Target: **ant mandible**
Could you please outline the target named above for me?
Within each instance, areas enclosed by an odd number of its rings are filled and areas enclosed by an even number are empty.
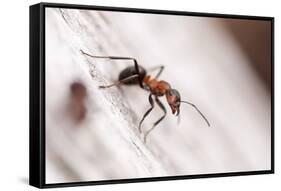
[[[164,70],[164,66],[159,66],[151,70],[160,69],[154,78],[146,74],[148,73],[143,67],[138,64],[136,59],[131,57],[107,56],[94,56],[87,53],[82,50],[80,50],[82,54],[94,58],[99,58],[115,60],[130,60],[134,62],[134,66],[129,66],[120,72],[118,81],[110,85],[102,86],[98,86],[102,89],[120,85],[139,85],[143,89],[150,92],[149,97],[149,102],[151,106],[145,113],[139,123],[138,129],[140,133],[142,133],[141,128],[142,123],[149,113],[153,110],[154,106],[154,99],[158,106],[162,109],[164,113],[162,117],[157,120],[149,130],[145,132],[144,136],[144,140],[145,144],[148,135],[165,117],[167,113],[166,109],[163,104],[158,98],[165,95],[168,103],[174,115],[179,116],[180,112],[180,104],[185,103],[190,105],[195,108],[202,117],[206,122],[209,127],[210,125],[208,120],[194,104],[186,101],[182,101],[179,93],[176,89],[172,89],[169,83],[162,80],[158,80],[159,77]]]

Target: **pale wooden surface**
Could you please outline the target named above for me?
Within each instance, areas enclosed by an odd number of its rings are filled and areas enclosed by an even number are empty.
[[[127,18],[127,14],[71,10],[47,9],[46,14],[46,134],[47,157],[46,172],[47,183],[147,177],[156,176],[166,176],[270,169],[270,96],[260,79],[253,71],[248,60],[220,20],[195,17],[178,17],[174,19],[168,16],[131,14]],[[106,60],[98,60],[86,57],[79,52],[80,49],[96,55],[133,56],[146,68],[161,64],[166,67],[161,78],[170,82],[172,86],[180,91],[182,99],[195,103],[210,120],[212,127],[208,128],[198,114],[186,104],[181,106],[181,124],[177,126],[177,119],[172,114],[165,102],[168,112],[167,117],[149,137],[146,145],[142,140],[142,135],[137,132],[137,125],[144,112],[149,108],[148,93],[136,87],[126,87],[101,90],[97,86],[111,83],[118,77],[118,73],[131,62],[114,62]],[[88,96],[85,102],[87,111],[86,116],[81,122],[75,123],[69,114],[69,85],[77,80],[86,86]],[[157,107],[143,124],[146,129],[163,114]]]

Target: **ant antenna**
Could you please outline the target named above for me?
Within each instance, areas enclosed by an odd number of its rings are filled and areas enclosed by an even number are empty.
[[[208,120],[207,119],[195,105],[189,102],[185,101],[180,101],[182,102],[190,105],[196,109],[197,111],[202,117],[205,121],[210,128],[210,124]]]

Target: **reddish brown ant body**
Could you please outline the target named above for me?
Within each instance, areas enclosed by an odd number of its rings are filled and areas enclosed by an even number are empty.
[[[152,76],[147,75],[147,71],[141,66],[137,62],[135,58],[128,57],[106,56],[94,56],[84,52],[85,51],[81,50],[82,54],[86,55],[93,58],[101,58],[115,60],[130,60],[134,62],[134,66],[130,66],[121,71],[119,75],[119,80],[111,85],[103,86],[99,86],[99,88],[107,88],[123,84],[124,85],[139,85],[143,89],[150,92],[149,97],[149,102],[151,106],[145,113],[142,118],[139,124],[138,129],[141,134],[141,126],[144,120],[149,113],[153,110],[154,106],[154,100],[158,106],[162,109],[164,113],[162,117],[156,121],[153,125],[144,135],[144,142],[146,142],[147,135],[164,119],[167,113],[166,109],[162,103],[158,98],[162,96],[166,96],[166,99],[174,115],[179,116],[180,112],[180,104],[185,103],[190,105],[196,109],[206,122],[209,127],[211,125],[206,118],[195,105],[189,102],[185,101],[181,101],[180,93],[176,89],[172,89],[169,83],[162,80],[158,80],[158,78],[161,74],[164,69],[164,66],[159,66],[150,70],[160,69],[154,78],[150,77]]]

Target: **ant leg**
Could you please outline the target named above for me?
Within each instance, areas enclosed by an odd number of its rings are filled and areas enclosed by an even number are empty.
[[[167,113],[166,109],[163,104],[158,98],[159,97],[155,97],[156,102],[161,109],[163,110],[164,114],[163,116],[154,123],[152,128],[147,131],[144,136],[144,141],[146,144],[146,140],[149,133],[162,121],[165,117]]]
[[[140,75],[136,74],[134,75],[133,75],[121,80],[109,85],[105,86],[100,86],[98,87],[104,89],[105,88],[109,88],[113,86],[117,86],[123,83],[125,83],[129,81],[138,77]]]
[[[160,66],[160,70],[159,71],[155,77],[156,80],[159,76],[160,76],[164,69],[164,66]]]
[[[142,89],[144,89],[144,88],[141,77],[140,76],[139,70],[139,66],[136,59],[131,57],[127,57],[111,56],[97,56],[91,55],[87,53],[80,49],[81,53],[87,56],[94,58],[108,59],[117,60],[129,60],[133,61],[135,66],[136,72],[138,76],[138,78],[139,84]]]
[[[143,84],[140,74],[139,70],[139,66],[136,60],[137,59],[133,59],[135,66],[135,67],[138,77],[139,84],[142,89],[145,89],[143,85]]]
[[[165,67],[162,65],[158,66],[156,66],[149,69],[148,71],[151,72],[155,70],[159,69],[158,73],[156,74],[155,79],[157,79],[162,73]]]
[[[147,115],[151,112],[154,107],[154,102],[152,96],[152,94],[150,94],[149,97],[149,102],[151,106],[151,108],[147,110],[140,122],[138,128],[138,129],[141,134],[141,126],[143,122]]]

